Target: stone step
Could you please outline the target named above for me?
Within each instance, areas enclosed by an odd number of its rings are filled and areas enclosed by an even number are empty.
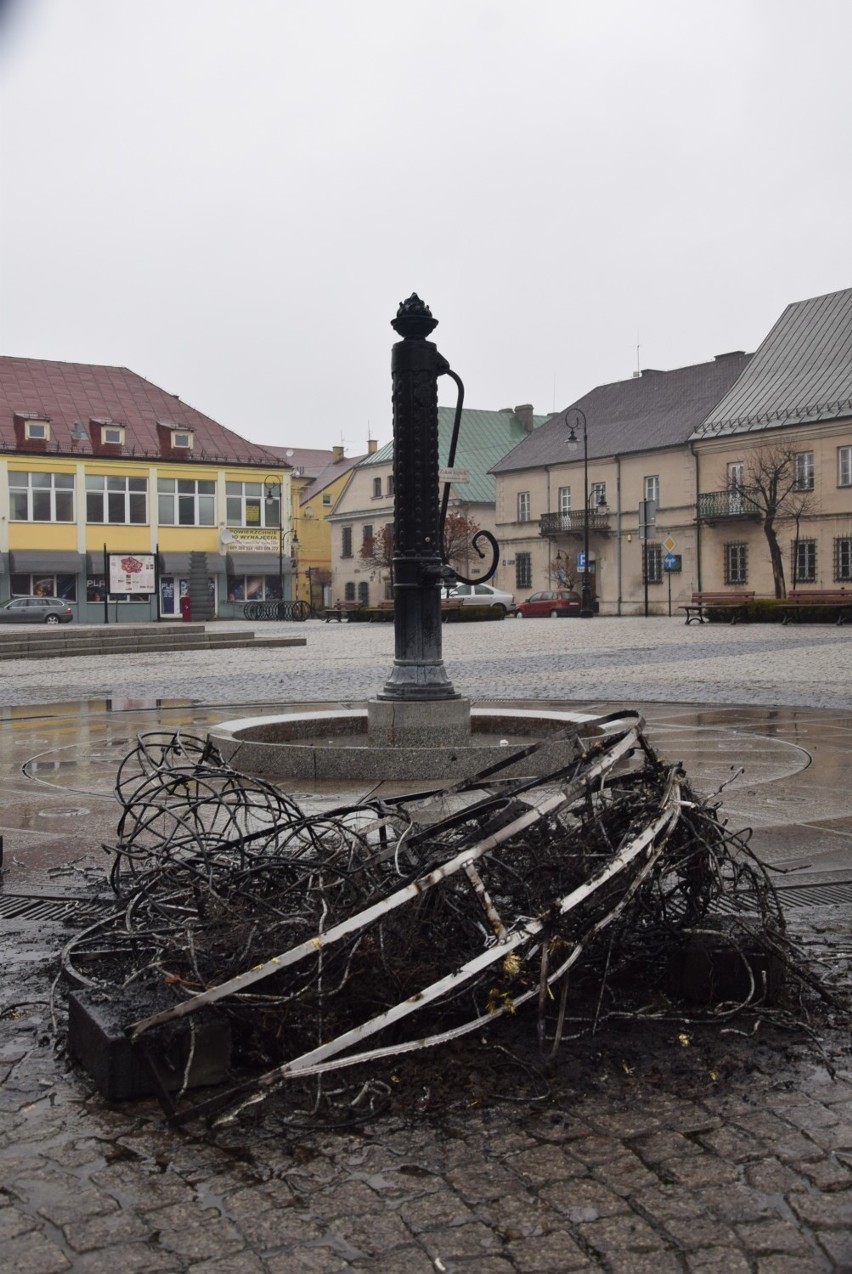
[[[78,633],[78,640],[52,641],[53,631],[41,639],[17,641],[0,641],[0,661],[28,659],[63,658],[121,654],[174,653],[203,650],[280,648],[307,645],[305,637],[256,636],[253,632],[242,634],[226,633],[204,633],[203,629],[199,632],[158,632],[138,633],[134,636],[118,632],[106,638],[102,631],[94,630],[85,639]]]

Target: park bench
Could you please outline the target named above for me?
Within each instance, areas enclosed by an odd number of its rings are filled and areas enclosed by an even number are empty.
[[[335,619],[338,623],[342,622],[343,616],[355,610],[363,609],[363,603],[356,601],[336,602],[333,607],[327,607],[322,613],[322,617],[327,624],[333,619]]]
[[[801,590],[793,589],[784,601],[782,624],[786,625],[794,620],[801,609],[814,607],[821,608],[833,607],[838,609],[837,624],[843,625],[852,607],[852,591],[844,589],[828,590]]]
[[[711,609],[731,611],[730,623],[735,624],[740,617],[744,617],[748,606],[755,598],[754,592],[693,592],[691,603],[679,606],[686,614],[685,624],[695,622],[706,623],[706,611]]]

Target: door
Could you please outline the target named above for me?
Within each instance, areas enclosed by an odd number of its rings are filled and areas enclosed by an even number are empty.
[[[189,591],[189,579],[170,575],[160,575],[160,616],[164,618],[180,618],[179,599]]]

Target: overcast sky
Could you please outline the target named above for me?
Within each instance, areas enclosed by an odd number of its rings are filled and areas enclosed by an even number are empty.
[[[852,286],[849,52],[852,47],[852,3],[845,0],[257,0],[0,0],[0,354],[127,366],[253,441],[292,446],[346,445],[349,455],[390,439],[390,322],[401,300],[416,290],[441,322],[433,338],[465,383],[468,406],[494,409],[529,401],[542,413],[565,406],[597,384],[629,378],[638,363],[668,369],[756,346],[789,302]]]

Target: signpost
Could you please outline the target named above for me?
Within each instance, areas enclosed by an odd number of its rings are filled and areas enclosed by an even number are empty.
[[[669,534],[663,542],[666,552],[663,558],[663,567],[667,575],[668,593],[668,613],[670,617],[672,613],[671,584],[671,576],[673,572],[680,572],[682,568],[682,557],[672,552],[676,546],[674,539]]]

